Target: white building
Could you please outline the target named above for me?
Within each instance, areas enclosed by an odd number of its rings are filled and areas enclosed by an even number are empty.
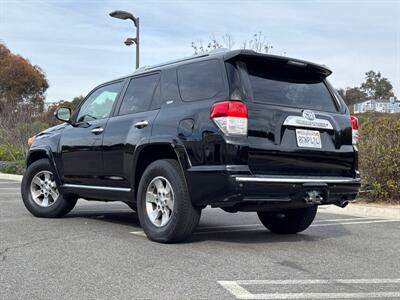
[[[361,102],[354,104],[354,113],[376,112],[393,113],[400,113],[400,100],[396,100],[393,96],[388,100],[369,100],[362,102]]]

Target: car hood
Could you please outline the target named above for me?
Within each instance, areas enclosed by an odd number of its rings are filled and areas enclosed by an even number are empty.
[[[68,125],[67,123],[63,123],[49,128],[37,134],[36,137],[42,136],[45,135],[50,135],[55,133],[58,132],[63,129]]]

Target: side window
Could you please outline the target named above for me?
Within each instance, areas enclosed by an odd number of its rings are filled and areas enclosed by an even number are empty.
[[[122,115],[140,112],[148,110],[153,99],[153,97],[159,95],[156,91],[156,88],[158,84],[160,75],[158,74],[154,74],[147,76],[136,78],[131,79],[125,94],[119,111],[119,115]]]
[[[180,98],[179,93],[177,81],[176,69],[171,69],[173,70],[166,70],[162,72],[162,77],[161,82],[163,101],[164,103],[168,101],[175,101],[179,99]]]
[[[218,94],[224,87],[220,64],[218,60],[210,60],[188,64],[178,68],[178,78],[179,90],[183,101],[193,101],[212,98]]]
[[[94,91],[90,95],[83,104],[80,109],[79,113],[77,117],[77,122],[84,122],[93,120],[98,119],[108,118],[109,117],[114,103],[123,85],[123,81],[115,83],[101,87]]]
[[[151,105],[151,109],[159,109],[161,106],[161,85],[160,82],[157,86],[155,91],[153,97]]]

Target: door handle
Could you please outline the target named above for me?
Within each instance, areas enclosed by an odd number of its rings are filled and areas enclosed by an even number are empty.
[[[91,133],[98,135],[96,134],[100,134],[105,130],[103,128],[99,127],[93,129],[92,128]]]
[[[149,125],[149,122],[146,120],[142,121],[140,121],[134,124],[135,127],[139,129],[141,129]]]

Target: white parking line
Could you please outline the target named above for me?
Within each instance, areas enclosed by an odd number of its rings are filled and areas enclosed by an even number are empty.
[[[241,225],[231,225],[215,227],[199,227],[198,230],[207,229],[215,229],[217,230],[199,231],[195,231],[193,234],[197,235],[202,234],[228,233],[235,232],[243,232],[262,231],[266,230],[263,225],[257,224],[245,224]],[[370,220],[372,221],[349,222],[340,222],[320,224],[313,224],[309,227],[323,227],[327,226],[350,225],[355,225],[364,224],[379,223],[400,222],[400,220]],[[135,231],[130,233],[141,236],[145,236],[142,231]],[[369,220],[366,218],[358,218],[355,220]],[[256,228],[247,228],[250,227],[254,227],[257,226]],[[220,231],[219,228],[223,228]]]
[[[289,280],[239,280],[233,281],[240,285],[290,285],[321,284],[384,284],[386,283],[391,284],[396,283],[400,283],[400,278],[376,278],[372,279],[311,279]],[[230,280],[226,282],[231,282]]]
[[[71,211],[74,213],[90,213],[97,214],[118,213],[135,213],[131,210],[127,209],[128,210],[114,209],[109,209],[105,210],[101,209],[97,210],[83,210],[78,208],[78,209]]]
[[[146,237],[146,234],[142,231],[133,231],[129,233],[140,236]]]
[[[20,196],[20,192],[15,192],[13,193],[8,192],[4,193],[0,193],[0,200],[2,196],[14,196],[19,194]]]
[[[228,225],[217,226],[205,227],[201,227],[201,226],[196,229],[200,230],[204,230],[228,228],[245,227],[251,227],[262,226],[262,224],[261,223],[258,223],[254,224],[246,224]]]
[[[359,217],[355,218],[347,218],[329,219],[318,219],[313,222],[315,225],[315,223],[330,222],[338,222],[349,221],[370,220],[377,219],[379,218],[362,217]]]
[[[339,222],[335,223],[319,224],[314,224],[309,227],[333,226],[334,225],[348,225],[365,224],[378,223],[395,222],[400,222],[400,220],[391,220],[387,219],[389,220],[375,220],[369,221],[351,222]]]
[[[13,203],[13,204],[17,203],[18,204],[23,202],[19,199],[16,198],[14,199],[9,200],[11,199],[0,199],[0,203],[4,204],[5,203]]]
[[[202,230],[219,229],[229,228],[244,227],[262,227],[264,226],[260,223],[257,223],[253,224],[247,224],[227,225],[218,226],[204,227],[198,227],[198,230]],[[352,218],[332,219],[323,219],[315,220],[313,224],[316,224],[328,222],[350,221],[373,220],[378,220],[378,218],[368,218],[358,217],[356,218]]]
[[[334,279],[326,280],[322,279],[308,280],[249,280],[227,281],[218,281],[218,283],[235,297],[238,299],[350,299],[360,299],[371,298],[375,299],[382,298],[396,298],[400,297],[400,291],[380,292],[352,292],[330,293],[323,293],[319,292],[311,293],[263,293],[253,294],[240,285],[286,285],[319,285],[356,284],[396,284],[400,283],[400,279],[396,278],[397,279]]]
[[[352,225],[376,223],[398,222],[400,222],[400,220],[373,220],[375,221],[371,221],[349,222],[338,222],[334,223],[318,224],[313,224],[309,227],[322,227],[329,226],[348,225]],[[195,234],[205,234],[224,233],[235,232],[248,231],[246,232],[253,231],[258,231],[265,230],[264,226],[260,226],[256,228],[247,228],[227,229],[217,230],[201,231],[197,231],[193,233]],[[240,226],[236,226],[234,227],[238,227]]]

